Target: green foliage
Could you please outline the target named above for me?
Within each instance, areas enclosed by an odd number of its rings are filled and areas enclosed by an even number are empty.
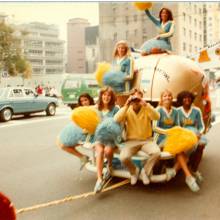
[[[3,71],[1,70],[7,71],[9,75],[14,76],[21,74],[23,78],[28,78],[30,77],[32,72],[31,67],[31,66],[28,62],[24,57],[21,51],[21,39],[28,33],[20,31],[19,36],[20,37],[16,36],[16,31],[11,26],[6,24],[2,21],[0,24],[0,71]]]

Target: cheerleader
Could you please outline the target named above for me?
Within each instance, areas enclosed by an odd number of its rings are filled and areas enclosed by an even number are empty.
[[[173,50],[172,49],[170,39],[173,35],[174,34],[175,24],[173,20],[173,16],[171,11],[167,8],[162,8],[159,13],[159,18],[154,17],[147,8],[145,12],[148,17],[155,25],[158,29],[159,34],[153,39],[151,39],[147,41],[142,45],[140,49],[143,56],[148,55],[152,53],[161,53],[169,51]]]
[[[89,160],[88,156],[84,155],[75,148],[81,143],[85,141],[87,137],[87,132],[86,132],[75,124],[75,123],[72,122],[68,124],[61,130],[56,142],[58,147],[59,147],[63,150],[79,158],[81,163],[80,170],[82,169]],[[94,105],[94,101],[92,97],[87,93],[84,93],[79,96],[78,101],[78,106],[85,106]],[[90,139],[92,142],[92,135]]]

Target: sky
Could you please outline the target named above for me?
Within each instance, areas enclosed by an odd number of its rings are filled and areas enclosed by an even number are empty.
[[[35,21],[58,25],[60,32],[60,39],[67,41],[66,40],[66,26],[69,19],[78,17],[87,19],[91,25],[98,25],[99,21],[98,6],[98,2],[0,2],[0,14],[3,13],[9,15],[9,19],[15,23],[18,24],[22,23],[26,23]]]

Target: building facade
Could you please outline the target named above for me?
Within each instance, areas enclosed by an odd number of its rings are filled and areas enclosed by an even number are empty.
[[[86,61],[85,63],[86,58],[85,37],[85,28],[89,26],[90,25],[88,21],[88,20],[81,18],[73,18],[68,21],[67,26],[67,67],[66,72],[69,73],[85,73],[86,71]]]
[[[92,73],[96,70],[98,59],[99,61],[99,26],[93,26],[89,27],[86,27],[85,32],[86,53],[86,73]]]
[[[23,24],[18,26],[18,29],[26,33],[21,39],[21,45],[25,56],[27,60],[31,63],[33,74],[61,74],[65,72],[64,55],[64,41],[59,39],[59,33],[58,28],[54,25],[49,25],[44,23],[36,22],[31,22],[33,23]]]

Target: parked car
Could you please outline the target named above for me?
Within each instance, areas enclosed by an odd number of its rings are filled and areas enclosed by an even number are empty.
[[[55,115],[58,102],[57,98],[48,97],[42,96],[37,95],[34,91],[34,89],[25,87],[9,87],[5,88],[0,88],[0,121],[4,121],[5,122],[11,120],[12,116],[15,115],[21,115],[28,116],[32,113],[40,112],[45,111],[48,116],[52,116]]]

